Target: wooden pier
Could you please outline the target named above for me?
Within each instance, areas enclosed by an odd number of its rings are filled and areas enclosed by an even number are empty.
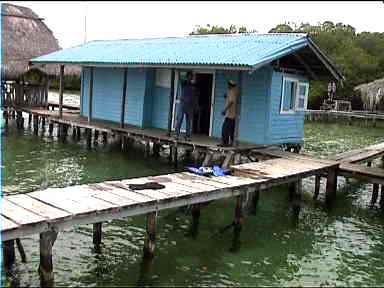
[[[335,174],[339,164],[333,161],[324,162],[316,160],[308,161],[281,158],[232,166],[233,175],[217,177],[207,177],[185,172],[117,181],[108,181],[100,183],[74,186],[63,188],[51,188],[26,194],[10,195],[2,198],[1,227],[4,261],[9,269],[15,260],[14,241],[22,237],[33,234],[40,233],[40,274],[43,286],[49,286],[53,284],[52,248],[59,231],[81,224],[93,224],[94,233],[93,238],[95,249],[100,246],[102,230],[102,222],[110,220],[143,214],[147,214],[147,235],[144,247],[144,257],[153,257],[155,244],[156,216],[158,212],[166,209],[190,205],[194,208],[194,223],[198,222],[200,204],[219,199],[231,197],[236,197],[237,202],[234,220],[234,237],[239,237],[239,233],[243,220],[243,209],[246,199],[251,199],[251,205],[255,208],[257,204],[259,192],[274,186],[291,183],[290,194],[296,211],[300,209],[301,190],[299,186],[300,179],[320,174],[329,174],[326,194],[329,199],[333,199],[336,192]],[[155,182],[165,185],[163,189],[134,190],[129,184],[143,184],[150,182]]]
[[[384,113],[371,113],[364,111],[350,111],[352,112],[345,111],[323,110],[309,110],[309,109],[305,111],[305,117],[306,121],[314,121],[333,122],[337,122],[342,120],[350,125],[359,123],[361,125],[369,127],[384,127]]]
[[[79,110],[63,110],[60,118],[60,111],[55,111],[49,110],[45,107],[28,107],[20,106],[15,108],[17,116],[17,122],[20,122],[19,128],[23,127],[22,123],[23,119],[22,113],[28,113],[28,121],[33,127],[34,133],[38,135],[40,122],[43,132],[47,123],[49,126],[49,132],[52,133],[53,125],[57,126],[59,137],[64,138],[66,137],[70,128],[76,138],[80,140],[80,129],[83,129],[87,142],[87,146],[90,148],[92,144],[92,133],[96,141],[99,134],[103,134],[104,139],[109,136],[118,137],[124,152],[126,145],[130,142],[134,142],[144,144],[146,150],[146,154],[159,154],[159,150],[165,150],[164,147],[169,148],[169,161],[177,165],[180,150],[192,152],[195,158],[195,162],[200,162],[206,166],[212,163],[213,159],[221,158],[226,167],[241,155],[245,155],[254,149],[267,146],[241,142],[234,146],[228,147],[219,147],[220,139],[203,135],[193,135],[190,141],[186,141],[182,136],[177,140],[169,134],[167,130],[154,128],[141,128],[131,125],[125,124],[122,126],[118,123],[94,119],[91,121],[85,117],[80,116]],[[52,104],[51,107],[57,107]]]

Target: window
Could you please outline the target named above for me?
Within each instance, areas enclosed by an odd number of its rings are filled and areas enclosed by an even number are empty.
[[[299,80],[290,78],[283,78],[282,96],[281,101],[281,113],[293,113],[296,111],[301,111],[305,110],[307,106],[308,92],[309,85],[305,82],[300,82]]]
[[[296,110],[302,111],[306,109],[307,107],[308,96],[309,84],[307,83],[300,83],[298,84],[297,95]]]
[[[156,86],[160,87],[169,88],[171,87],[171,70],[169,69],[156,69]]]

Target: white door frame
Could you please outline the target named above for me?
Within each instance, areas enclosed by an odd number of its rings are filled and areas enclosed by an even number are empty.
[[[206,74],[212,74],[212,82],[211,97],[211,101],[210,106],[211,104],[210,114],[209,135],[210,136],[212,136],[213,124],[214,101],[215,99],[215,86],[216,74],[216,70],[211,70],[195,69],[194,68],[193,73]],[[176,98],[178,89],[179,79],[179,72],[184,71],[184,70],[175,69],[174,89],[172,113],[173,117],[172,118],[172,131],[176,130],[175,129],[176,119],[177,116],[175,112],[176,112]],[[185,132],[185,129],[181,129],[182,132]]]

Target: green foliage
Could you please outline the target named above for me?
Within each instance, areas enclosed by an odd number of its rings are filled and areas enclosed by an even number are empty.
[[[79,77],[75,75],[65,75],[64,78],[64,89],[67,90],[80,91],[81,82]],[[58,90],[59,88],[59,79],[55,78],[51,83],[50,88]]]
[[[194,29],[189,35],[194,35],[215,34],[227,34],[244,33],[248,33],[257,32],[254,30],[248,30],[246,26],[242,26],[238,28],[234,25],[230,25],[228,28],[216,25],[210,26],[212,25],[208,24],[207,25],[203,27],[199,25],[197,25]]]
[[[355,27],[341,23],[334,23],[330,21],[326,21],[316,25],[312,25],[308,23],[302,23],[298,25],[294,23],[289,23],[279,24],[268,32],[283,33],[296,32],[309,34],[314,41],[341,71],[345,77],[344,88],[339,85],[336,95],[337,99],[351,100],[353,109],[362,109],[362,105],[361,100],[352,89],[359,84],[370,82],[376,79],[384,77],[384,33],[368,32],[356,33]],[[326,96],[327,82],[312,81],[311,85],[309,103],[309,108],[314,109],[319,109],[322,101]]]

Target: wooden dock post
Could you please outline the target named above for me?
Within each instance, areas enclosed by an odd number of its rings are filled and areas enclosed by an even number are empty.
[[[46,232],[40,233],[40,263],[38,271],[39,271],[40,277],[41,287],[53,287],[54,281],[53,267],[52,254],[52,248],[57,238],[58,232],[52,230]]]
[[[147,214],[147,218],[146,237],[144,244],[143,255],[144,258],[151,259],[154,257],[155,244],[156,236],[156,212],[152,212]]]
[[[49,131],[49,135],[52,136],[53,132],[54,125],[52,121],[51,122],[50,120],[48,129]]]
[[[73,126],[72,129],[72,140],[75,140],[76,138],[76,133],[77,129],[76,131],[76,126]]]
[[[92,136],[92,130],[90,128],[86,128],[86,145],[87,149],[90,149],[91,148],[92,140],[91,142]]]
[[[207,151],[205,158],[202,164],[202,166],[209,166],[211,163],[213,157],[213,153],[211,151]]]
[[[154,157],[158,157],[160,156],[160,152],[161,146],[160,142],[154,142],[153,145],[153,153]]]
[[[326,186],[326,194],[325,201],[327,206],[330,207],[330,206],[335,198],[336,197],[337,183],[337,174],[335,169],[330,169],[328,172]]]
[[[23,127],[22,122],[23,118],[22,115],[22,111],[17,111],[17,116],[16,121],[17,125],[16,125],[18,129],[22,129]]]
[[[28,126],[31,126],[32,118],[32,114],[30,113],[28,113]]]
[[[22,244],[20,238],[16,238],[16,244],[21,258],[23,263],[26,263],[26,255]]]
[[[289,184],[289,196],[290,200],[292,203],[292,208],[293,218],[296,223],[298,220],[301,208],[302,192],[301,186],[302,182],[301,179]]]
[[[96,144],[98,143],[99,132],[100,131],[96,130],[94,132],[94,139],[93,143]]]
[[[102,132],[102,138],[103,144],[107,144],[107,140],[108,134],[107,132]]]
[[[379,184],[375,183],[373,183],[372,196],[370,204],[371,207],[373,207],[377,201],[379,192]]]
[[[233,238],[232,245],[230,249],[231,252],[235,252],[239,250],[240,246],[240,235],[242,228],[243,220],[243,206],[244,198],[245,198],[243,194],[242,194],[236,197],[235,216],[234,214],[233,228],[233,234],[234,232]]]
[[[94,223],[93,226],[93,240],[94,248],[96,253],[100,253],[101,251],[102,233],[102,222],[98,222],[100,223]]]
[[[38,130],[39,126],[38,125],[39,121],[39,117],[37,114],[33,115],[33,131],[36,136],[38,134]]]
[[[45,126],[46,118],[44,117],[42,117],[42,125],[41,123],[42,129],[42,135],[44,135],[45,130]]]
[[[233,163],[234,159],[234,154],[236,154],[232,151],[229,151],[226,155],[223,163],[222,166],[223,169],[228,169],[231,164]]]
[[[315,178],[315,189],[313,197],[313,200],[316,200],[318,198],[320,190],[321,178],[321,176],[320,175],[316,175]]]
[[[254,215],[256,215],[257,207],[257,205],[259,201],[260,193],[260,191],[257,187],[253,193],[251,203],[251,213]]]
[[[80,127],[76,127],[76,140],[79,141],[80,141],[81,137],[81,131]]]
[[[4,241],[2,242],[3,248],[3,264],[5,268],[7,270],[11,268],[15,261],[15,253],[14,240],[7,240],[9,241]]]
[[[199,223],[200,215],[200,205],[199,203],[197,204],[192,205],[191,214],[192,212],[192,220],[190,234],[193,238],[196,238],[198,234]]]

